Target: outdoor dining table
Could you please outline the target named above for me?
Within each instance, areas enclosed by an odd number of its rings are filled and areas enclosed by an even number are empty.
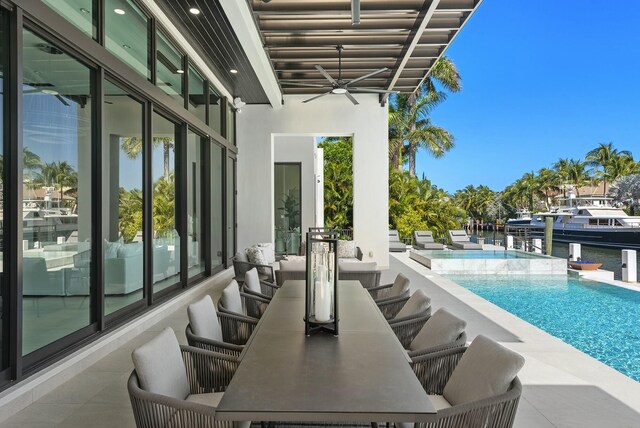
[[[217,409],[217,418],[221,420],[242,421],[354,422],[367,423],[378,421],[405,422],[429,422],[435,420],[436,412],[410,366],[408,356],[367,290],[357,281],[342,281],[338,284],[339,310],[339,335],[319,334],[304,336],[305,281],[286,281],[274,296],[242,354],[240,364]]]

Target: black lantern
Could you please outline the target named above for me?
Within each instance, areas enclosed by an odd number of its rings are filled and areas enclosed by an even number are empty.
[[[338,280],[337,233],[332,231],[311,231],[306,234],[306,273],[305,310],[305,334],[308,336],[317,332],[324,332],[338,336],[338,301],[337,286]]]

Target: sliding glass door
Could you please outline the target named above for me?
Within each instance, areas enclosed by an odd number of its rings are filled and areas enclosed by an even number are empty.
[[[301,203],[301,163],[274,163],[274,204],[275,210],[274,214],[275,224],[275,250],[277,254],[297,254],[301,239],[301,212],[302,208]]]

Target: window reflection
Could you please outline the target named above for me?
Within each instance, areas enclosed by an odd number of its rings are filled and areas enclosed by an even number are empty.
[[[202,212],[203,208],[202,201],[202,155],[204,140],[205,139],[189,130],[187,138],[187,200],[188,256],[189,278],[204,272],[205,267],[204,263],[202,235]]]
[[[107,81],[104,86],[105,97],[103,106],[104,122],[102,167],[103,171],[104,263],[105,314],[109,314],[143,298],[143,202],[142,198],[143,180],[142,176],[143,154],[142,126],[143,122],[143,105],[119,87]]]
[[[204,122],[207,119],[205,118],[206,110],[204,86],[205,83],[203,78],[193,67],[189,67],[189,102],[188,109]]]
[[[153,117],[152,165],[153,193],[153,291],[157,292],[170,287],[178,283],[180,279],[180,237],[177,230],[176,199],[175,190],[176,186],[175,163],[176,144],[179,126],[173,122],[154,112]]]
[[[183,66],[183,55],[174,46],[162,32],[157,32],[157,61],[156,65],[157,69],[156,84],[162,90],[177,101],[183,101],[183,77],[184,73]]]
[[[66,54],[56,46],[24,29],[23,114],[23,244],[23,354],[28,354],[89,324],[90,305],[91,216],[91,121],[92,74],[90,69]]]
[[[138,8],[132,0],[105,0],[104,18],[105,22],[105,48],[144,77],[150,78],[149,57],[148,17]]]

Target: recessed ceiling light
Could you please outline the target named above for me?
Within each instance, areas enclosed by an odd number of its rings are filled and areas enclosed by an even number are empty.
[[[48,95],[59,95],[59,93],[57,91],[49,89],[42,89],[41,92]]]
[[[176,72],[178,74],[184,74],[184,70],[180,69],[177,69]]]
[[[80,11],[85,14],[90,14],[90,11],[88,9],[84,8],[80,8]]]
[[[236,69],[230,69],[230,72],[233,74],[237,74],[238,72],[238,70]]]
[[[189,12],[192,14],[196,15],[200,14],[200,10],[196,8],[191,8],[190,7]]]
[[[131,46],[127,45],[128,44],[123,44],[122,47],[126,49],[131,49]]]
[[[123,9],[117,8],[113,10],[115,11],[114,12],[119,15],[125,15],[126,12]]]

